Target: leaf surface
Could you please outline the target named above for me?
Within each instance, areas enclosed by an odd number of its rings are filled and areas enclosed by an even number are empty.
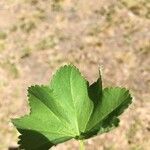
[[[55,102],[55,107],[66,121],[67,122],[73,127],[75,132],[78,137],[82,131],[84,133],[87,123],[88,122],[93,109],[93,104],[91,100],[89,99],[88,92],[87,82],[81,75],[81,74],[77,68],[71,65],[72,66],[66,66],[62,67],[57,71],[52,80],[50,84],[50,88],[54,90],[54,92],[57,98]]]
[[[20,149],[31,150],[47,150],[51,147],[58,144],[66,141],[73,138],[78,139],[86,139],[101,133],[107,132],[115,127],[117,127],[119,123],[118,117],[131,102],[131,97],[128,90],[124,88],[115,87],[102,89],[102,82],[100,72],[98,80],[89,86],[88,82],[84,78],[76,67],[72,65],[68,65],[60,68],[54,75],[51,81],[48,85],[42,86],[37,85],[29,87],[28,92],[28,97],[30,108],[30,114],[25,116],[18,119],[13,119],[12,121],[20,133],[19,140]]]
[[[51,108],[53,104],[51,103],[55,100],[52,96],[52,90],[50,90],[48,86],[33,86],[28,89],[28,91],[29,103],[31,108],[31,112],[30,115],[27,115],[19,119],[14,119],[13,122],[14,124],[22,135],[20,137],[20,144],[21,144],[20,148],[30,149],[33,150],[40,149],[42,145],[43,149],[48,146],[52,147],[50,146],[57,144],[57,142],[62,140],[63,138],[63,142],[73,137],[74,136],[72,132],[68,130],[71,127],[68,125],[59,118]],[[37,140],[39,142],[36,144]]]
[[[88,137],[91,136],[90,133],[91,132],[93,133],[94,131],[98,133],[102,133],[107,132],[113,128],[118,126],[119,122],[119,119],[117,118],[122,112],[123,114],[124,109],[126,109],[131,102],[132,98],[127,89],[118,87],[113,87],[111,88],[107,88],[103,89],[101,99],[100,97],[96,97],[98,98],[98,103],[95,108],[93,112],[87,125],[87,129],[86,129]],[[99,90],[99,88],[96,89]]]
[[[15,119],[12,121],[22,135],[20,137],[20,142],[21,148],[30,149],[30,148],[35,149],[45,148],[48,146],[50,147],[58,143],[63,142],[69,139],[78,137],[81,133],[85,131],[86,125],[89,119],[93,109],[93,102],[89,99],[88,94],[87,82],[81,75],[77,68],[71,65],[65,66],[59,69],[54,76],[49,86],[38,86],[38,85],[30,87],[28,90],[29,104],[31,108],[31,112],[30,115],[25,116],[19,119]],[[39,138],[39,143],[35,144],[36,142],[36,137]],[[31,140],[27,142],[29,138]],[[30,141],[33,141],[32,145]]]

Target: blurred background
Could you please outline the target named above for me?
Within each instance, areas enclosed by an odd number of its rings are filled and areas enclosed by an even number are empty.
[[[78,67],[82,73],[91,83],[97,79],[98,75],[98,67],[101,66],[102,70],[104,86],[123,86],[129,88],[134,98],[133,104],[121,117],[120,127],[106,134],[101,135],[86,141],[87,150],[150,150],[150,0],[82,0],[78,1],[72,0],[0,0],[0,150],[8,150],[9,147],[16,147],[18,133],[11,123],[10,118],[17,117],[29,112],[27,105],[27,87],[33,84],[44,84],[48,82],[58,67],[67,63],[72,63]],[[52,149],[59,150],[74,150],[78,149],[78,143],[73,140],[59,145]]]

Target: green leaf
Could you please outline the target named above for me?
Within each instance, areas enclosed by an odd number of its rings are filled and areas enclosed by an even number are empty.
[[[33,86],[28,89],[29,103],[31,108],[31,112],[30,115],[25,116],[19,119],[14,119],[13,122],[14,124],[22,135],[20,136],[20,140],[19,144],[21,144],[20,148],[24,148],[28,150],[33,150],[40,149],[42,145],[42,149],[46,148],[47,145],[51,146],[57,144],[57,143],[62,141],[63,142],[75,136],[72,133],[68,131],[70,127],[69,125],[68,125],[57,116],[53,110],[53,103],[52,103],[54,100],[53,96],[52,91],[48,86]],[[39,137],[39,142],[37,143],[38,142],[34,139],[38,139]],[[43,139],[47,139],[48,140],[43,140]],[[45,141],[49,141],[49,143],[47,142]]]
[[[115,127],[117,127],[119,123],[118,117],[123,111],[131,102],[131,97],[128,90],[124,88],[114,87],[116,88],[107,88],[103,89],[102,86],[101,74],[96,82],[89,86],[88,82],[85,80],[77,68],[72,65],[68,65],[63,67],[62,67],[56,72],[51,81],[48,85],[42,86],[34,85],[36,86],[31,86],[28,90],[28,97],[29,103],[31,110],[30,114],[25,116],[18,119],[13,119],[12,121],[20,133],[19,140],[20,149],[33,150],[46,150],[53,146],[66,141],[70,139],[74,138],[78,140],[82,139],[86,139],[101,133],[107,132]]]
[[[93,101],[94,107],[94,111],[93,109],[94,113],[96,108],[97,108],[98,104],[101,100],[102,96],[102,84],[101,73],[99,69],[99,76],[98,80],[91,85],[90,86],[88,89],[90,99]]]
[[[101,99],[99,99],[98,103],[95,108],[91,117],[87,125],[87,129],[86,130],[88,134],[85,136],[89,136],[87,137],[94,136],[89,133],[92,132],[102,133],[107,132],[115,127],[117,127],[119,123],[119,119],[117,117],[123,112],[125,108],[127,108],[129,104],[130,104],[132,99],[130,93],[129,95],[129,91],[124,88],[117,87],[113,87],[111,88],[106,88],[103,90]],[[98,88],[97,89],[98,91]]]
[[[40,137],[47,139],[50,143],[46,143],[46,147],[48,144],[50,147],[58,143],[63,142],[69,139],[73,138],[77,138],[81,133],[85,131],[86,125],[89,119],[93,109],[93,102],[89,99],[88,95],[87,82],[81,75],[77,68],[73,66],[69,65],[70,66],[65,66],[59,69],[54,76],[49,86],[33,86],[28,89],[29,102],[31,109],[31,114],[22,118],[13,120],[14,124],[22,135],[20,143],[22,148],[28,149],[32,147],[32,149],[43,148],[45,148],[44,140],[39,140],[38,145],[34,143],[34,138],[35,140],[38,132]],[[23,142],[28,141],[29,137],[33,140],[33,144],[29,142]],[[25,131],[28,131],[25,136]],[[35,130],[36,134],[32,132]],[[84,107],[84,112],[83,110]]]
[[[110,107],[107,107],[106,113],[108,112],[110,113],[106,115],[108,116],[106,117],[101,122],[102,126],[99,131],[99,133],[104,133],[101,131],[105,128],[107,128],[106,132],[107,132],[113,128],[118,126],[119,124],[119,119],[117,118],[120,114],[124,112],[124,111],[129,105],[130,103],[131,105],[132,99],[132,98],[127,89],[118,87],[114,87],[110,88],[105,88],[103,91],[103,96],[102,100],[106,102],[105,104],[103,105],[107,105],[106,103],[110,103],[108,101],[112,100],[111,101],[113,102],[109,105],[108,106]],[[111,111],[109,112],[109,109],[114,111]]]
[[[84,132],[88,121],[92,112],[93,108],[93,104],[91,100],[89,99],[88,94],[87,82],[81,75],[78,69],[73,66],[64,66],[57,71],[52,80],[50,84],[50,88],[53,89],[55,94],[57,98],[55,101],[55,108],[60,112],[58,113],[62,115],[61,117],[73,127],[76,135],[77,136],[79,136],[81,132]],[[84,107],[84,111],[83,109]]]

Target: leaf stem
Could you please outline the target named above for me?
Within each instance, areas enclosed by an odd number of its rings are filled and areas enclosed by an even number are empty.
[[[85,150],[84,144],[83,140],[79,140],[80,148],[80,150]]]

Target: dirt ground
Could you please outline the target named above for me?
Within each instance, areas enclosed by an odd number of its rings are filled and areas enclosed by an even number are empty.
[[[33,84],[44,84],[48,82],[52,76],[53,72],[60,66],[67,63],[72,63],[77,66],[90,82],[95,81],[98,75],[98,66],[102,67],[104,86],[124,86],[130,89],[135,101],[130,107],[121,117],[120,127],[114,130],[109,133],[87,140],[86,145],[87,150],[149,150],[150,146],[150,57],[150,0],[79,0],[81,1],[70,0],[0,0],[0,150],[7,150],[8,148],[17,146],[17,138],[18,134],[10,121],[11,118],[17,117],[29,112],[27,105],[27,87]],[[53,150],[74,150],[78,149],[78,143],[73,140],[59,145]]]

